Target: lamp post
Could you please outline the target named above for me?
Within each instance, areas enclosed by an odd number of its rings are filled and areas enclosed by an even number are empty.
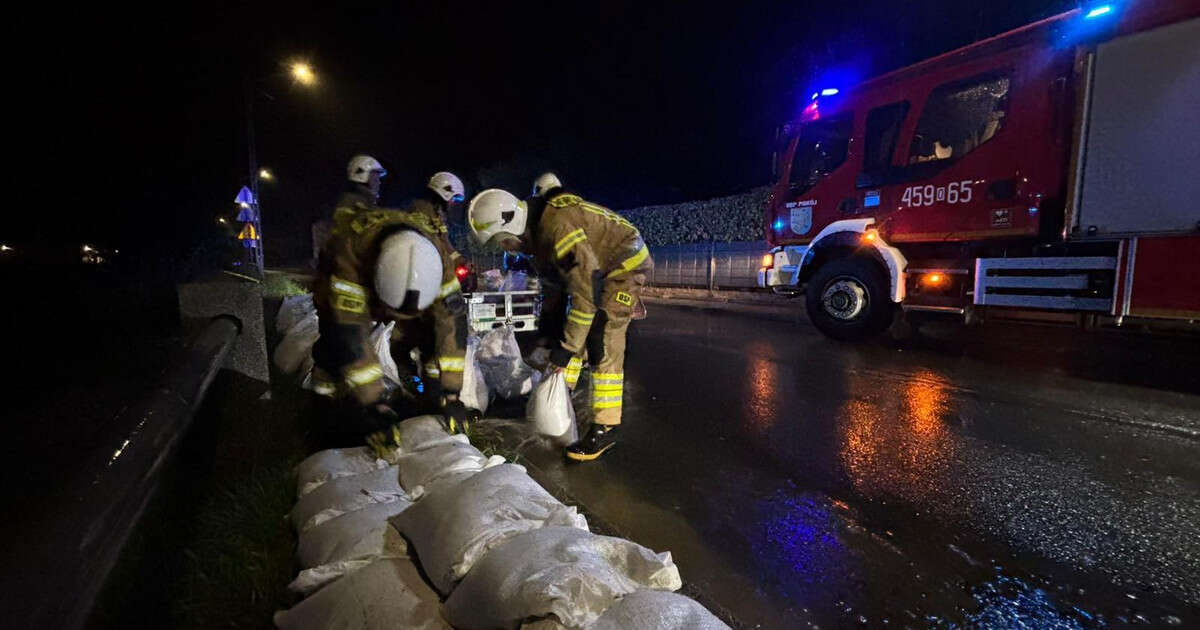
[[[261,213],[259,193],[259,180],[272,180],[273,176],[267,169],[260,169],[257,162],[253,104],[254,105],[257,83],[272,78],[268,77],[255,81],[247,77],[245,98],[246,110],[248,159],[248,169],[250,185],[250,208],[253,214],[252,219],[256,235],[255,262],[260,279],[264,277],[263,234],[261,224]],[[294,82],[305,87],[314,87],[317,82],[317,77],[311,65],[302,61],[294,61],[289,64],[289,73]],[[268,93],[262,92],[268,99],[275,100]]]

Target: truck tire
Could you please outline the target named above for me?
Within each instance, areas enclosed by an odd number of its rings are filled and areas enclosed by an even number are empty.
[[[834,260],[818,268],[807,284],[806,305],[809,317],[818,330],[832,338],[845,341],[859,341],[872,338],[883,332],[891,322],[895,307],[889,296],[889,283],[880,266],[873,260],[863,257],[851,257]]]

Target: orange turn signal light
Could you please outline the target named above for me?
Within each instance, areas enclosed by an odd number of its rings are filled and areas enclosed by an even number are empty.
[[[765,254],[762,259],[762,267],[767,268],[772,267],[774,262],[774,254]]]

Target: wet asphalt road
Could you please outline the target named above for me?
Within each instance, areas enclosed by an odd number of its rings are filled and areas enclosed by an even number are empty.
[[[673,551],[684,578],[699,596],[736,626],[771,628],[839,627],[1056,628],[1147,626],[1200,628],[1200,341],[1033,326],[997,325],[971,331],[933,327],[928,335],[904,346],[880,342],[854,345],[831,342],[810,326],[726,313],[657,306],[631,331],[622,440],[604,459],[590,464],[565,465],[553,453],[528,452],[529,461],[615,530],[655,549]]]

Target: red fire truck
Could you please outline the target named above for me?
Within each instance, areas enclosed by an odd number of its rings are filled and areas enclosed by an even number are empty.
[[[834,86],[816,92],[793,124],[776,170],[780,174],[766,205],[768,252],[759,273],[759,285],[785,294],[804,294],[810,319],[825,335],[846,340],[864,339],[883,331],[900,314],[947,314],[967,320],[1019,312],[1088,323],[1138,320],[1200,321],[1200,2],[1141,1],[1085,6],[847,88]]]

